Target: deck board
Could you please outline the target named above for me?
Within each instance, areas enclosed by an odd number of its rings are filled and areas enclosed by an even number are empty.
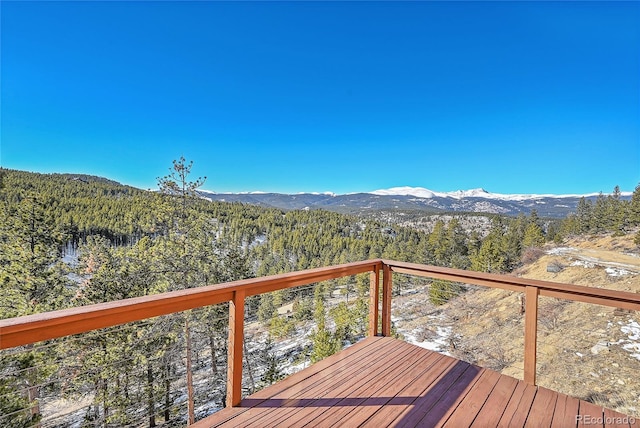
[[[339,354],[329,357],[303,370],[268,388],[262,390],[243,400],[240,408],[227,408],[218,413],[222,414],[235,410],[233,417],[226,421],[222,421],[217,426],[240,426],[250,424],[260,418],[262,426],[268,421],[279,417],[279,415],[286,416],[287,410],[296,406],[303,407],[300,400],[304,395],[316,394],[320,397],[336,383],[331,379],[335,377],[353,370],[360,363],[373,360],[371,364],[373,369],[384,362],[375,361],[374,352],[380,353],[395,352],[391,341],[382,342],[378,341],[375,346],[371,343],[362,343],[362,345],[349,348],[345,350],[346,358],[339,358]],[[313,373],[309,376],[305,372],[313,368]]]
[[[395,405],[399,406],[413,401],[413,397],[400,395],[407,387],[406,381],[398,375],[387,387],[377,389],[368,400],[354,410],[346,417],[342,421],[345,425],[358,426],[370,420],[377,412],[386,407]],[[420,379],[425,373],[429,373],[434,366],[440,363],[443,357],[441,354],[432,353],[428,360],[424,360],[422,364],[416,364],[412,365],[411,372],[406,374],[416,379]]]
[[[473,422],[493,390],[498,381],[500,376],[496,371],[485,370],[481,376],[468,391],[460,401],[457,407],[451,406],[449,411],[450,415],[446,420],[442,420],[437,426],[457,427],[466,426],[471,426]]]
[[[367,402],[372,403],[376,403],[372,398],[375,391],[381,391],[386,392],[388,386],[392,383],[394,379],[401,378],[404,370],[413,364],[422,364],[419,351],[408,354],[406,358],[393,359],[397,362],[393,367],[382,367],[380,375],[376,377],[370,382],[360,383],[358,388],[354,389],[349,379],[342,383],[340,390],[337,394],[333,394],[336,398],[337,402],[329,413],[322,408],[317,408],[313,409],[308,407],[302,412],[304,417],[292,426],[307,426],[312,423],[316,426],[335,426],[342,423],[342,420],[348,418],[351,412],[359,408],[366,409]],[[379,401],[384,402],[384,396]]]
[[[520,382],[523,386],[521,393],[516,399],[512,406],[507,405],[504,415],[499,424],[500,426],[513,427],[524,426],[529,415],[529,413],[537,392],[537,388],[524,382]]]
[[[365,422],[371,426],[389,426],[406,409],[409,402],[414,406],[417,400],[416,397],[426,397],[435,386],[439,384],[439,380],[446,376],[450,371],[455,370],[456,361],[452,358],[441,356],[441,361],[438,366],[424,373],[414,381],[408,385],[398,394],[389,401],[386,406],[379,409]],[[458,375],[452,374],[456,378],[466,369],[466,365],[458,364]]]
[[[399,345],[388,340],[381,352],[384,358],[377,358],[371,361],[365,358],[361,358],[354,362],[345,370],[338,374],[334,373],[334,367],[329,368],[322,373],[322,379],[310,388],[302,390],[293,397],[298,401],[297,406],[298,410],[293,414],[285,408],[278,409],[267,417],[261,419],[260,425],[264,427],[281,425],[285,419],[288,426],[305,426],[305,421],[314,420],[316,426],[327,408],[333,408],[337,411],[343,411],[344,407],[355,406],[362,402],[362,397],[358,392],[365,390],[371,382],[379,382],[389,375],[385,370],[388,366],[388,359],[397,361],[400,368],[406,364],[410,364],[413,357],[417,355],[417,350],[403,344]],[[373,377],[370,373],[380,373],[381,376]]]
[[[240,407],[226,408],[196,423],[193,427],[303,427],[307,426],[322,427],[336,426],[351,427],[435,427],[496,426],[511,427],[540,426],[577,427],[585,423],[577,416],[602,417],[604,424],[590,426],[623,427],[638,426],[632,423],[618,423],[625,415],[547,389],[526,384],[522,381],[391,338],[373,337],[362,341],[242,400]]]
[[[447,412],[449,405],[447,399],[455,400],[458,396],[447,392],[456,385],[466,385],[475,381],[478,376],[479,370],[467,363],[458,362],[439,379],[433,387],[424,394],[415,398],[411,406],[406,406],[400,414],[389,426],[395,427],[410,426],[417,426],[425,416],[429,415],[435,420],[439,420],[442,415]]]
[[[308,385],[321,380],[326,376],[317,376],[330,368],[338,371],[348,369],[351,365],[360,360],[367,360],[373,357],[373,352],[383,352],[387,347],[391,346],[391,342],[386,343],[375,340],[377,338],[367,338],[355,346],[345,349],[341,353],[333,355],[305,369],[290,376],[285,379],[242,400],[240,407],[227,408],[213,415],[216,421],[215,426],[235,426],[247,423],[253,418],[263,416],[269,409],[278,410],[281,406],[275,401],[280,393],[284,399],[293,398],[303,390],[306,380]],[[206,418],[200,422],[196,422],[196,426],[201,427],[210,426]]]
[[[557,401],[558,394],[548,389],[539,386],[530,410],[524,427],[534,428],[544,426],[551,426],[555,409],[555,405]]]
[[[437,398],[437,401],[421,419],[414,422],[410,417],[404,418],[400,422],[399,426],[436,426],[447,420],[473,387],[486,373],[485,369],[475,370],[475,366],[469,366],[462,376],[455,380],[451,386]],[[419,410],[421,414],[425,410],[419,409],[415,409],[410,413],[419,413],[415,410]]]
[[[396,366],[396,372],[387,370],[387,363],[385,359],[380,359],[372,365],[363,360],[359,361],[354,365],[352,370],[329,384],[326,388],[319,393],[315,391],[309,391],[312,393],[303,395],[304,403],[294,415],[282,413],[279,423],[285,418],[289,426],[306,426],[308,421],[312,421],[317,425],[321,424],[322,419],[329,416],[334,417],[339,414],[344,415],[350,409],[362,404],[367,390],[382,382],[388,381],[389,377],[400,374],[400,369]],[[412,359],[417,356],[417,352],[408,352],[406,347],[402,346],[393,348],[390,352],[385,353],[385,357],[398,361],[398,366],[405,364],[410,364]],[[369,376],[372,371],[381,374],[375,377]],[[264,426],[272,426],[268,421]],[[331,408],[331,412],[326,412],[327,408]]]
[[[604,424],[605,428],[630,428],[630,424],[629,420],[619,413],[609,409],[604,408]]]
[[[579,413],[581,417],[578,421],[578,427],[580,428],[584,427],[597,428],[604,428],[604,423],[594,423],[592,419],[597,419],[599,418],[603,420],[603,408],[592,403],[580,400]]]
[[[492,392],[487,399],[484,405],[471,425],[472,427],[479,428],[497,426],[505,411],[506,410],[505,403],[508,403],[515,391],[518,384],[517,380],[511,377],[501,376]]]
[[[577,416],[579,412],[579,400],[575,398],[560,394],[558,396],[554,410],[554,415],[551,426],[553,428],[577,427]]]

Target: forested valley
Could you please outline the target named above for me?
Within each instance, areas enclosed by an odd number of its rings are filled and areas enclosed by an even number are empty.
[[[455,214],[448,222],[438,220],[430,233],[404,226],[319,210],[284,211],[237,203],[211,202],[197,196],[204,179],[190,177],[191,164],[182,158],[174,162],[167,176],[158,179],[159,191],[143,191],[99,177],[69,174],[42,174],[0,169],[0,318],[7,318],[249,278],[375,258],[381,258],[505,274],[519,267],[527,250],[571,235],[607,232],[623,234],[633,231],[640,246],[640,185],[629,202],[620,199],[618,189],[592,203],[582,200],[576,213],[561,222],[540,218],[534,213],[513,218],[494,216],[488,233],[465,230]],[[37,426],[42,418],[38,403],[41,395],[54,393],[62,397],[90,397],[80,412],[80,426],[126,426],[146,419],[148,427],[163,424],[182,426],[186,420],[186,407],[176,405],[182,399],[175,389],[185,364],[199,364],[210,373],[210,384],[223,387],[197,399],[211,408],[223,406],[226,346],[226,305],[200,309],[84,335],[75,339],[53,341],[50,346],[27,346],[0,354],[0,425],[15,427]],[[250,352],[263,368],[252,388],[270,384],[284,375],[280,359],[273,350],[273,342],[304,332],[311,345],[299,351],[315,362],[365,335],[368,306],[368,278],[357,277],[353,282],[329,281],[296,292],[287,290],[250,298],[247,304],[247,319],[254,319],[267,325],[268,341],[250,345]],[[441,282],[429,290],[433,303],[444,302],[457,285]],[[346,296],[346,301],[331,307],[326,303],[336,292]],[[291,317],[276,316],[283,305],[292,305]],[[184,352],[190,342],[207,350]]]

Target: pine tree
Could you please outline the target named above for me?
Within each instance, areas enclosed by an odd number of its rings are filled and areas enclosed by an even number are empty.
[[[540,247],[544,245],[545,239],[543,232],[540,226],[536,222],[531,222],[527,227],[524,234],[523,241],[523,248],[532,247]]]
[[[611,195],[607,196],[607,211],[606,215],[607,219],[607,229],[613,231],[615,236],[620,236],[624,235],[624,228],[625,228],[628,216],[627,209],[627,204],[621,198],[621,192],[619,186],[616,185]]]
[[[161,322],[156,321],[145,323],[134,323],[124,326],[85,333],[76,340],[75,346],[81,349],[78,359],[70,360],[71,365],[65,368],[66,372],[83,374],[74,376],[74,385],[65,392],[72,397],[81,394],[87,384],[94,385],[96,392],[90,417],[95,421],[116,425],[128,425],[136,422],[136,416],[146,410],[150,426],[155,426],[155,399],[149,406],[149,398],[158,395],[158,386],[152,382],[160,371],[154,365],[154,355],[161,353],[169,344],[166,333],[156,331]],[[88,304],[111,301],[146,295],[157,290],[157,281],[153,263],[150,257],[152,241],[145,237],[130,248],[114,248],[107,238],[91,235],[80,249],[79,274],[86,279],[79,287],[75,299],[78,304]],[[143,399],[128,385],[142,385],[147,399]]]
[[[521,255],[523,247],[523,240],[528,221],[522,213],[515,220],[511,220],[504,226],[505,230],[502,239],[502,253],[504,261],[504,265],[502,269],[506,271],[510,271],[516,268],[520,262]],[[533,210],[532,212],[534,219],[537,214]]]
[[[67,307],[69,303],[69,279],[65,276],[68,271],[59,259],[62,240],[62,236],[56,229],[50,216],[47,215],[42,195],[32,192],[22,195],[18,203],[12,207],[3,191],[0,202],[0,292],[2,296],[0,303],[0,318],[10,318]],[[4,396],[0,401],[0,426],[19,426],[23,423],[37,423],[40,419],[39,397],[42,384],[57,370],[54,354],[57,350],[56,345],[40,348],[29,344],[19,353],[4,357],[0,362],[4,379],[0,385],[0,389]],[[5,419],[1,415],[11,415]]]
[[[590,229],[592,232],[599,233],[603,232],[607,230],[607,226],[610,225],[610,220],[608,216],[609,213],[607,199],[601,192],[598,196],[595,203],[593,207],[591,219]]]
[[[447,235],[444,222],[440,219],[435,222],[433,231],[430,233],[428,241],[429,243],[429,253],[434,256],[432,263],[438,266],[446,266],[449,259],[449,246],[447,240]]]
[[[271,337],[268,337],[261,351],[261,359],[265,365],[266,369],[262,375],[260,380],[263,386],[269,386],[279,381],[285,377],[285,374],[281,371],[279,360],[275,352]]]
[[[576,216],[578,227],[577,233],[585,233],[589,232],[592,226],[593,207],[590,201],[588,201],[583,197],[581,197],[578,203],[576,210]]]
[[[463,290],[462,286],[460,284],[449,281],[443,280],[433,280],[429,287],[428,294],[430,302],[435,305],[441,305],[445,303],[451,299],[459,295]]]
[[[464,269],[468,268],[470,263],[468,258],[467,235],[462,226],[458,218],[454,217],[449,223],[447,227],[446,237],[448,249],[447,254],[447,266],[460,269]]]
[[[632,195],[630,203],[629,211],[629,220],[632,225],[636,226],[640,225],[640,184],[638,184],[635,189]]]
[[[322,284],[318,284],[315,289],[314,296],[314,319],[316,323],[316,327],[311,335],[312,345],[311,362],[314,363],[323,359],[337,352],[338,346],[332,334],[326,327],[326,313],[325,304],[324,287]]]
[[[472,260],[472,269],[477,271],[494,272],[499,273],[507,270],[507,262],[504,249],[504,226],[502,220],[498,217],[492,218],[492,227],[488,235],[483,239],[480,247]]]
[[[63,239],[62,235],[56,230],[51,218],[46,215],[42,195],[30,194],[22,199],[15,209],[10,209],[5,206],[0,215],[0,245],[2,246],[0,254],[0,264],[4,268],[0,272],[0,289],[3,295],[3,300],[0,309],[0,317],[7,318],[62,308],[68,305],[68,287],[69,281],[66,277],[68,270],[59,257]]]
[[[204,184],[206,177],[190,181],[190,177],[193,161],[187,163],[183,156],[178,160],[174,160],[168,175],[158,179],[158,185],[161,193],[167,196],[160,208],[164,209],[165,221],[165,235],[161,239],[163,245],[162,264],[165,270],[165,276],[169,289],[182,289],[197,286],[206,285],[211,266],[217,264],[213,258],[213,234],[206,222],[194,208],[198,197],[197,189]],[[191,328],[190,329],[191,311],[185,313],[182,322],[184,326],[184,345],[186,352],[188,403],[188,420],[191,424],[194,420],[194,403],[192,377]],[[169,373],[175,364],[165,358],[166,367],[164,373]],[[170,397],[170,382],[165,382],[165,397]],[[166,401],[164,406],[171,405],[171,401]],[[169,415],[165,413],[165,421]]]

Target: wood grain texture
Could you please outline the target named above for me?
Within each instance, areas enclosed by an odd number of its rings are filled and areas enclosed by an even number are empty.
[[[370,274],[370,286],[369,309],[369,329],[368,336],[376,336],[378,333],[379,311],[379,305],[380,273],[380,266],[374,266],[373,270]]]
[[[383,265],[382,309],[382,336],[390,336],[391,332],[391,311],[392,289],[392,271],[388,265]]]
[[[538,313],[538,299],[539,291],[537,287],[527,286],[525,293],[525,320],[524,343],[524,381],[533,385],[537,384],[536,383],[537,329]]]
[[[227,372],[227,394],[226,403],[229,408],[240,404],[242,388],[242,370],[244,331],[244,304],[245,294],[244,290],[238,290],[234,293],[234,297],[229,306],[229,318]]]
[[[338,353],[242,400],[241,407],[227,408],[196,423],[196,427],[318,427],[438,427],[540,427],[544,426],[577,427],[577,415],[588,415],[592,417],[625,416],[598,406],[485,369],[388,337],[370,337]],[[605,426],[629,426],[609,424]]]

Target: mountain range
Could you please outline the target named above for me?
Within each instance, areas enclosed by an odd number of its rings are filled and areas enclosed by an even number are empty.
[[[290,194],[259,192],[233,193],[219,193],[208,191],[200,191],[203,197],[211,200],[231,202],[239,202],[287,210],[302,209],[322,209],[344,213],[365,214],[377,211],[422,211],[426,213],[461,212],[491,213],[508,215],[529,214],[534,208],[539,215],[544,217],[561,218],[576,210],[577,204],[582,197],[589,200],[595,200],[599,194],[569,195],[504,194],[492,193],[481,188],[448,192],[437,192],[421,187],[395,187],[388,189],[382,189],[369,192],[344,194],[322,193],[306,193]],[[626,192],[621,195],[621,199],[629,199],[632,194]]]

